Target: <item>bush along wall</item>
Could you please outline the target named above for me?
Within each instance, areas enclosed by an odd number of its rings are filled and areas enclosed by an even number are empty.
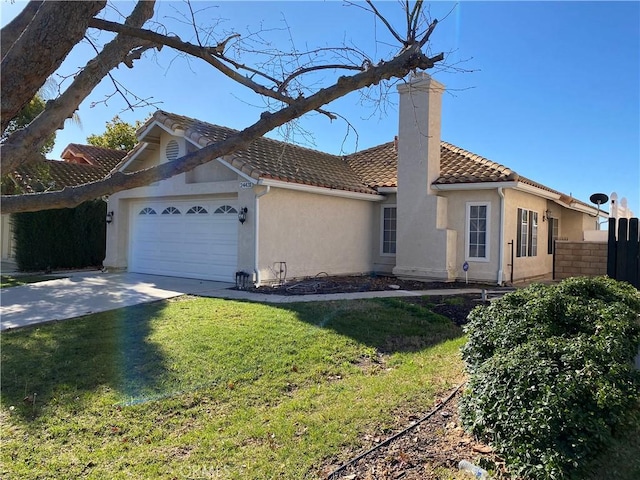
[[[640,422],[640,372],[633,366],[640,342],[640,292],[630,285],[604,277],[586,278],[570,278],[554,286],[535,285],[509,294],[485,307],[478,307],[471,312],[467,329],[469,339],[462,351],[470,381],[460,403],[461,418],[465,427],[478,437],[490,443],[502,453],[512,474],[529,479],[583,479],[591,459],[609,445],[615,436],[624,435],[626,428]]]
[[[12,215],[16,249],[15,258],[19,269],[25,271],[35,271],[62,268],[79,268],[100,266],[105,256],[106,244],[106,205],[101,199],[84,203],[74,208],[57,209],[35,212],[20,213]]]

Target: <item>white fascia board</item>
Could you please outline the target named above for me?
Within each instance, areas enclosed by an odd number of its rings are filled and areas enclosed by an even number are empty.
[[[465,183],[443,184],[432,184],[431,188],[435,190],[442,191],[486,190],[494,190],[501,187],[504,188],[516,188],[519,182],[478,182],[476,183]]]
[[[398,190],[397,187],[380,187],[376,190],[381,194],[392,194],[397,193]]]
[[[138,150],[132,155],[122,167],[120,167],[119,171],[124,171],[141,153],[148,147],[149,143],[147,142],[140,142],[140,146]]]
[[[517,186],[514,188],[517,190],[536,195],[547,199],[554,200],[559,200],[561,197],[561,195],[540,188],[535,186],[526,184],[517,181]]]
[[[375,202],[384,200],[384,196],[380,195],[357,192],[313,186],[291,182],[280,181],[269,179],[260,179],[257,184],[279,188],[300,191],[317,194],[353,199],[370,201]]]
[[[594,217],[599,216],[599,217],[608,218],[608,212],[600,210],[599,215],[597,208],[584,205],[573,202],[566,207],[583,213],[589,214],[589,215]]]

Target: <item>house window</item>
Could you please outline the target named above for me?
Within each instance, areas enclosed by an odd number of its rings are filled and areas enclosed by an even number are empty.
[[[208,213],[206,209],[204,207],[200,206],[194,206],[190,208],[189,208],[187,212],[185,212],[189,215],[190,214],[206,214]]]
[[[554,254],[554,244],[555,240],[559,237],[559,220],[556,218],[548,218],[548,254]]]
[[[468,202],[466,210],[466,224],[467,228],[466,239],[466,259],[470,260],[489,261],[489,231],[490,203],[478,202]]]
[[[233,207],[229,205],[224,205],[222,206],[217,208],[214,212],[214,214],[224,214],[228,213],[230,214],[234,214],[238,213],[236,209]]]
[[[396,239],[397,217],[397,210],[395,206],[388,206],[382,208],[382,255],[396,255]]]
[[[162,211],[162,215],[169,215],[180,214],[181,212],[175,207],[171,206],[166,208]]]
[[[536,212],[524,209],[518,209],[517,221],[518,225],[517,238],[517,257],[533,256],[537,256],[538,224],[538,213]]]

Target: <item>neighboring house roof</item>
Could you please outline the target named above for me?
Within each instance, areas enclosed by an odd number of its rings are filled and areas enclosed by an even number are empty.
[[[14,181],[24,192],[29,193],[60,190],[69,186],[75,186],[100,180],[108,171],[101,167],[85,164],[69,163],[62,161],[48,160],[34,164],[19,166],[12,175]]]
[[[61,156],[67,163],[83,163],[101,167],[109,172],[118,165],[122,159],[126,156],[127,152],[125,151],[101,147],[71,143],[63,151]]]
[[[71,187],[100,180],[108,173],[125,157],[127,152],[94,146],[75,144],[69,144],[62,153],[63,161],[49,160],[20,166],[10,175],[20,191],[30,193],[60,190],[66,187]]]
[[[247,150],[236,152],[228,163],[252,178],[258,179],[262,178],[349,191],[375,194],[381,187],[397,187],[397,146],[393,141],[345,156],[338,156],[263,137],[253,142]],[[505,166],[446,142],[441,142],[441,175],[435,180],[434,185],[468,184],[471,190],[473,185],[503,182],[516,182],[537,188],[558,196],[565,204],[576,202],[587,207],[593,207],[569,196],[522,176]],[[176,135],[183,135],[194,143],[204,147],[222,140],[239,131],[215,125],[192,118],[159,110],[137,130],[142,137],[155,122]],[[121,168],[142,149],[139,144],[121,163]]]

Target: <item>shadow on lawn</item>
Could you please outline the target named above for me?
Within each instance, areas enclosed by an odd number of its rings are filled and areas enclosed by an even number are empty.
[[[324,302],[320,305],[316,303],[298,303],[287,305],[288,309],[296,312],[302,321],[324,328],[330,329],[341,335],[347,336],[361,343],[374,348],[381,353],[414,352],[431,347],[448,340],[459,338],[464,334],[461,328],[449,319],[433,313],[430,309],[423,306],[410,304],[394,298],[381,298],[376,300]]]
[[[166,372],[162,354],[154,344],[147,341],[153,318],[163,310],[166,302],[155,303],[125,308],[93,315],[89,319],[82,318],[3,333],[1,364],[1,401],[4,408],[14,407],[14,412],[26,418],[34,418],[42,414],[44,405],[53,402],[59,404],[68,403],[76,408],[82,405],[84,395],[98,389],[108,388],[114,391],[117,400],[135,403],[135,399],[153,396],[161,391],[160,382]]]

